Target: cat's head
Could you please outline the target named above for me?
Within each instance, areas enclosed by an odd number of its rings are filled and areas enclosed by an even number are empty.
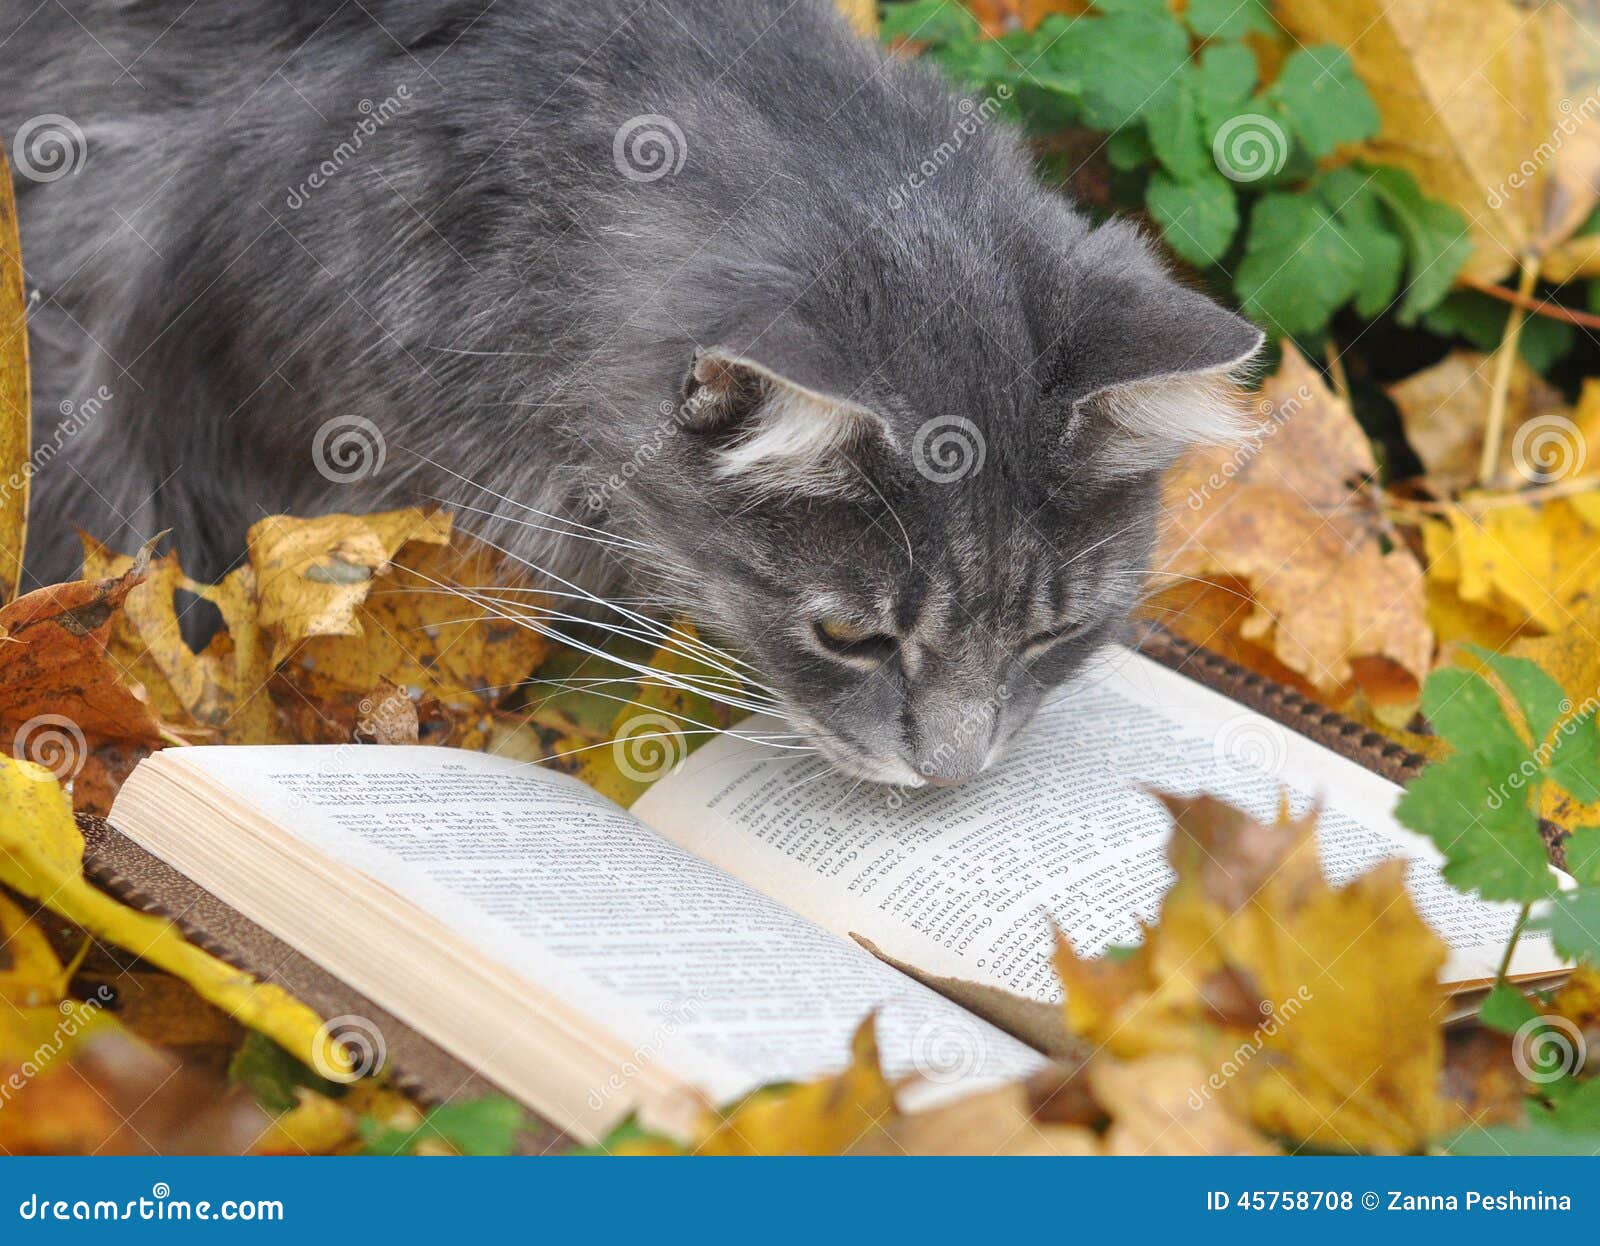
[[[785,289],[741,293],[684,364],[666,428],[638,469],[649,482],[617,516],[662,554],[655,589],[752,662],[800,731],[841,770],[876,781],[908,785],[958,783],[990,765],[1047,694],[1118,630],[1141,591],[1157,515],[1160,473],[1185,446],[1238,434],[1234,374],[1260,347],[1256,328],[1169,277],[1133,228],[1117,222],[1091,231],[1065,212],[1013,239],[861,238],[834,268]]]

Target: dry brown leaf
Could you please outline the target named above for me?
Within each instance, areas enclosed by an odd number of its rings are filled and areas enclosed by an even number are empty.
[[[217,585],[205,585],[184,575],[176,551],[150,562],[146,580],[129,594],[111,632],[110,649],[126,681],[139,683],[151,704],[165,719],[212,743],[269,744],[294,742],[283,730],[267,688],[271,673],[266,639],[255,614],[255,570],[243,565]],[[197,654],[183,637],[178,600],[180,590],[213,604],[224,625]],[[131,561],[87,536],[83,537],[85,574],[110,576],[124,573]]]
[[[1292,344],[1285,344],[1283,366],[1262,386],[1259,427],[1238,446],[1200,449],[1182,461],[1167,480],[1165,509],[1170,526],[1156,561],[1157,575],[1194,576],[1248,590],[1252,609],[1237,627],[1241,641],[1260,647],[1336,704],[1359,682],[1358,658],[1383,659],[1400,669],[1404,696],[1414,701],[1432,655],[1432,636],[1426,621],[1422,571],[1384,516],[1378,497],[1367,483],[1377,470],[1368,441],[1350,411]],[[1196,635],[1168,600],[1158,596],[1151,607],[1175,630],[1200,644],[1214,643],[1215,635]],[[1392,678],[1373,693],[1391,699]]]
[[[26,299],[17,217],[10,170],[4,150],[0,150],[0,607],[15,598],[21,581],[31,474],[31,420]]]
[[[1415,176],[1424,192],[1457,208],[1468,223],[1475,248],[1463,271],[1467,276],[1498,282],[1536,245],[1543,233],[1548,165],[1531,161],[1541,145],[1552,139],[1554,90],[1543,25],[1504,0],[1278,0],[1274,11],[1287,30],[1302,44],[1332,43],[1346,49],[1382,115],[1379,134],[1360,148],[1376,164],[1403,167]]]
[[[529,626],[493,615],[531,616],[543,602],[520,584],[505,584],[506,572],[492,550],[460,534],[451,539],[446,523],[401,546],[371,582],[364,585],[349,617],[357,635],[314,635],[300,644],[280,674],[316,701],[338,688],[368,696],[383,678],[407,690],[419,703],[431,696],[459,717],[460,727],[452,743],[464,747],[483,747],[491,725],[486,714],[540,666],[547,652],[547,641]],[[434,539],[438,535],[451,542],[447,546]]]
[[[1092,1093],[1112,1119],[1104,1142],[1105,1154],[1131,1156],[1158,1155],[1278,1155],[1279,1150],[1220,1100],[1197,1093],[1207,1085],[1209,1070],[1197,1057],[1185,1054],[1165,1054],[1124,1062],[1098,1058],[1085,1071]]]
[[[1443,996],[1437,980],[1446,949],[1417,915],[1405,889],[1403,862],[1387,862],[1339,889],[1323,881],[1313,836],[1314,817],[1263,826],[1213,798],[1164,798],[1176,821],[1169,852],[1176,878],[1158,921],[1133,954],[1122,960],[1080,959],[1063,939],[1057,957],[1069,1026],[1123,1060],[1164,1053],[1195,1057],[1208,1072],[1196,1090],[1203,1100],[1219,1099],[1267,1133],[1332,1150],[1406,1152],[1418,1149],[1436,1132],[1442,1111],[1438,1094]]]
[[[1386,389],[1400,412],[1406,437],[1423,464],[1429,484],[1439,496],[1448,498],[1476,483],[1493,383],[1495,357],[1468,351],[1454,351],[1436,364]],[[1536,441],[1544,447],[1546,435],[1560,439],[1572,423],[1564,397],[1519,358],[1513,364],[1500,464],[1494,484],[1517,485],[1536,482],[1529,473],[1549,471],[1550,461],[1535,462],[1528,456]],[[1585,412],[1591,418],[1600,408],[1591,401]],[[1595,421],[1594,434],[1600,438],[1600,421]]]
[[[89,740],[114,740],[150,747],[160,745],[164,728],[149,706],[123,682],[123,674],[107,647],[117,613],[148,572],[148,547],[118,575],[53,586],[31,592],[0,609],[0,747],[10,754],[37,760],[65,779],[82,765]]]
[[[4,892],[0,890],[0,1001],[18,1009],[42,1008],[58,1004],[65,996],[72,969],[64,966],[54,950],[48,937],[19,905]]]

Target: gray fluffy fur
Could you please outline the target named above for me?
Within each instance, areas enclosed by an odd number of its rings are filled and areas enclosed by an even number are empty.
[[[52,181],[16,177],[29,282],[42,296],[32,321],[38,444],[59,440],[60,405],[111,395],[39,476],[30,575],[45,582],[74,571],[74,525],[125,547],[169,527],[192,575],[217,577],[238,559],[245,527],[264,514],[375,510],[435,496],[492,513],[461,512],[465,526],[598,592],[646,595],[662,613],[684,609],[752,659],[823,753],[847,771],[893,783],[965,777],[987,765],[1039,701],[1126,617],[1148,555],[1158,473],[1188,434],[1145,427],[1095,398],[1131,381],[1224,372],[1255,350],[1255,330],[1172,281],[1130,225],[1096,227],[1035,180],[1021,143],[918,65],[887,57],[850,33],[825,0],[375,0],[326,6],[303,0],[60,0],[17,14],[0,79],[0,133],[49,112],[71,117],[88,143],[81,170]],[[689,428],[675,410],[697,351],[722,351],[878,418],[880,430],[851,445],[836,493],[783,495],[709,468],[755,408]],[[312,443],[329,420],[369,419],[387,445],[383,470],[343,485],[316,470]],[[619,172],[615,136],[632,118],[668,117],[683,135],[682,167],[646,181]],[[959,417],[982,436],[983,468],[944,484],[915,469],[919,429]],[[540,530],[517,504],[568,515],[649,546],[644,558]],[[900,638],[900,653],[830,653],[812,627],[819,612]]]

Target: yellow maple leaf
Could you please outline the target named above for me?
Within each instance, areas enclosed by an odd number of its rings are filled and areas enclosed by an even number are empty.
[[[808,1082],[758,1090],[730,1109],[709,1113],[691,1150],[703,1155],[822,1155],[841,1154],[881,1127],[895,1109],[894,1091],[884,1076],[879,1062],[874,1016],[866,1018],[852,1039],[850,1064],[841,1072]]]
[[[1123,960],[1081,959],[1063,938],[1056,953],[1068,1026],[1124,1060],[1162,1053],[1193,1056],[1209,1071],[1198,1089],[1204,1098],[1219,1097],[1263,1130],[1328,1150],[1414,1152],[1435,1133],[1442,1115],[1437,1083],[1442,1063],[1442,993],[1437,981],[1446,949],[1416,913],[1405,889],[1403,862],[1387,862],[1338,889],[1324,882],[1317,857],[1311,817],[1264,826],[1210,797],[1165,799],[1175,823],[1169,854],[1176,878],[1160,916],[1134,953]]]
[[[1600,567],[1600,514],[1596,495],[1552,499],[1545,502],[1517,502],[1503,496],[1484,498],[1468,493],[1459,504],[1422,524],[1430,585],[1446,588],[1464,603],[1494,613],[1513,630],[1531,626],[1545,632],[1559,631],[1574,619],[1582,603],[1590,599]]]
[[[51,772],[31,763],[0,757],[0,882],[31,898],[88,932],[184,979],[203,997],[245,1025],[266,1035],[310,1067],[348,1068],[348,1058],[330,1042],[317,1015],[280,988],[243,973],[188,943],[169,921],[126,907],[89,884],[83,877],[84,842],[74,820],[69,799]]]
[[[1292,344],[1285,344],[1282,367],[1263,386],[1258,407],[1261,423],[1239,445],[1198,449],[1174,468],[1165,487],[1166,532],[1154,576],[1198,577],[1247,592],[1251,609],[1236,624],[1240,640],[1263,650],[1335,704],[1363,679],[1358,659],[1373,659],[1384,674],[1371,691],[1376,699],[1414,701],[1432,655],[1432,636],[1426,620],[1421,569],[1384,516],[1378,496],[1365,484],[1377,471],[1369,443],[1350,411]],[[1193,634],[1171,599],[1155,598],[1152,608],[1176,630],[1203,645],[1213,637]]]
[[[836,0],[837,7],[859,34],[867,38],[875,38],[878,31],[877,0]]]

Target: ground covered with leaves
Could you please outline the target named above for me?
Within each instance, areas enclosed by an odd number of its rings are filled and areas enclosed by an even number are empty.
[[[1500,980],[1470,1024],[1446,1027],[1442,946],[1416,915],[1394,864],[1334,888],[1320,874],[1307,820],[1263,826],[1212,800],[1172,801],[1174,886],[1139,947],[1090,961],[1059,943],[1061,1059],[1038,1078],[916,1113],[880,1071],[869,1017],[833,1076],[763,1091],[707,1116],[693,1137],[658,1138],[630,1124],[604,1143],[608,1152],[1489,1153],[1600,1151],[1600,492],[1600,16],[1593,5],[1480,0],[904,0],[882,6],[880,36],[901,55],[927,57],[973,99],[972,125],[1004,117],[1028,129],[1043,170],[1094,209],[1140,215],[1191,279],[1269,327],[1274,340],[1243,441],[1194,455],[1173,473],[1149,617],[1430,757],[1398,813],[1444,853],[1447,880],[1465,892],[1512,903],[1580,966],[1566,986],[1539,996]],[[423,1109],[376,1076],[349,1081],[350,1062],[304,1006],[239,974],[85,883],[74,811],[102,814],[134,763],[154,750],[196,743],[422,743],[495,751],[564,767],[626,804],[645,783],[618,746],[640,722],[726,724],[719,708],[672,684],[693,647],[624,646],[629,678],[598,695],[582,654],[550,641],[535,586],[514,583],[440,511],[262,519],[249,533],[247,559],[218,584],[193,581],[168,545],[122,555],[86,536],[83,578],[18,596],[30,454],[24,300],[13,212],[0,199],[0,663],[0,1151],[504,1152],[528,1122],[497,1098]],[[179,617],[202,608],[218,627],[198,652],[183,637]],[[1553,852],[1579,886],[1559,894],[1546,865]],[[843,5],[872,30],[872,4]]]

